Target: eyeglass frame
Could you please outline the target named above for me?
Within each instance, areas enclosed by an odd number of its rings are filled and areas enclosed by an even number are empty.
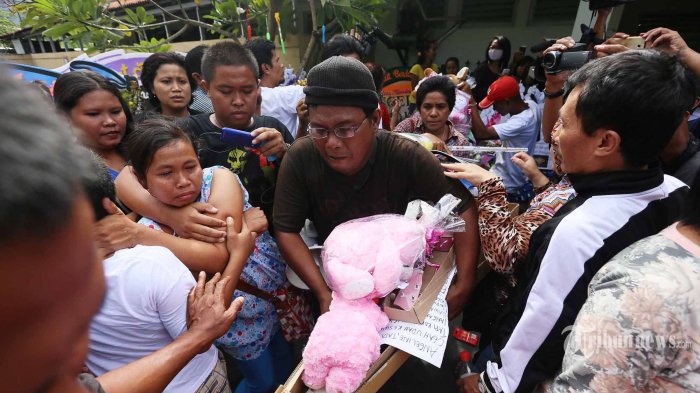
[[[309,124],[307,127],[307,131],[309,135],[310,135],[312,139],[325,139],[329,137],[331,130],[334,135],[340,139],[348,139],[356,136],[358,131],[369,117],[365,117],[360,124],[356,126],[352,126],[336,127],[331,129],[319,127],[313,127]],[[352,135],[346,136],[342,136],[338,134],[339,129],[352,129]],[[315,137],[312,130],[317,129],[325,130],[326,135],[321,137]]]

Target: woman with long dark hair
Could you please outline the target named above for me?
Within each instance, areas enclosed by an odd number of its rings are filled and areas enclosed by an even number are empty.
[[[133,128],[132,116],[127,104],[116,87],[109,80],[98,74],[91,71],[81,71],[62,74],[57,80],[54,87],[54,101],[58,109],[66,115],[74,127],[81,131],[79,138],[82,144],[89,148],[103,159],[109,170],[110,174],[114,180],[126,163],[125,153],[123,147],[123,143]]]
[[[509,39],[503,36],[494,36],[487,47],[485,53],[486,61],[475,70],[473,74],[477,84],[472,90],[476,101],[479,102],[487,95],[487,91],[490,85],[500,77],[503,71],[507,67],[510,57],[511,45]]]

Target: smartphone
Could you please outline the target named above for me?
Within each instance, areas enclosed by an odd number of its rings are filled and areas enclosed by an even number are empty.
[[[240,147],[258,147],[260,144],[253,144],[253,137],[250,132],[238,130],[238,129],[227,128],[223,127],[221,134],[221,141],[233,146]]]
[[[628,48],[633,49],[643,49],[645,46],[645,41],[642,37],[638,36],[632,36],[627,38],[622,41],[622,45]]]
[[[463,163],[466,162],[445,152],[437,150],[431,150],[431,151],[441,163]],[[475,192],[479,193],[476,188],[472,183],[465,179],[458,179],[472,194],[476,196]]]

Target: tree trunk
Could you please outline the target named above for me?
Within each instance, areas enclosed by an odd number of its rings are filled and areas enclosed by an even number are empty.
[[[276,36],[278,32],[278,27],[276,19],[274,17],[275,13],[281,11],[281,0],[270,0],[270,7],[268,13],[268,18],[269,22],[268,27],[268,31],[270,35],[270,40],[274,42]]]

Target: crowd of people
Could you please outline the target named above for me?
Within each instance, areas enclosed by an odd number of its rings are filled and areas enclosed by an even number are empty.
[[[325,43],[322,61],[308,72],[305,85],[280,86],[284,69],[274,42],[258,38],[243,46],[227,40],[193,49],[186,55],[156,52],[145,61],[140,81],[148,100],[141,113],[132,113],[121,92],[104,77],[89,71],[63,73],[54,85],[52,102],[8,76],[0,75],[0,115],[4,121],[0,146],[0,250],[6,283],[0,291],[0,375],[7,392],[271,392],[286,380],[298,360],[283,333],[275,305],[259,293],[273,294],[288,284],[288,267],[304,282],[319,314],[329,311],[332,293],[309,247],[322,244],[335,227],[349,220],[384,213],[403,214],[411,200],[435,203],[448,192],[461,200],[456,212],[466,223],[464,231],[454,233],[456,273],[446,297],[450,320],[461,315],[463,328],[481,333],[478,353],[457,385],[461,392],[602,391],[700,391],[700,240],[700,146],[695,134],[700,96],[700,57],[677,32],[660,27],[643,34],[646,48],[633,50],[621,45],[623,32],[606,39],[597,21],[590,46],[595,58],[576,70],[548,74],[539,82],[530,71],[544,53],[568,51],[576,42],[568,36],[539,49],[536,60],[520,49],[511,57],[510,40],[497,34],[487,45],[485,59],[466,82],[457,56],[448,58],[440,74],[434,41],[419,46],[417,63],[410,69],[415,113],[401,122],[381,100],[384,69],[374,62],[364,63],[362,46],[352,35],[338,34]],[[443,152],[480,141],[498,141],[500,147],[527,150],[512,154],[497,154],[494,166],[458,162],[445,163],[405,133],[422,134]],[[543,173],[532,156],[537,140],[549,142],[553,173]],[[234,146],[220,137],[225,127],[251,134],[250,146]],[[477,283],[476,270],[480,253],[492,271]],[[234,366],[244,378],[234,387],[226,371]],[[458,105],[467,111],[468,122],[453,113]],[[520,205],[520,215],[511,215],[512,203]],[[460,179],[476,187],[474,195]]]

